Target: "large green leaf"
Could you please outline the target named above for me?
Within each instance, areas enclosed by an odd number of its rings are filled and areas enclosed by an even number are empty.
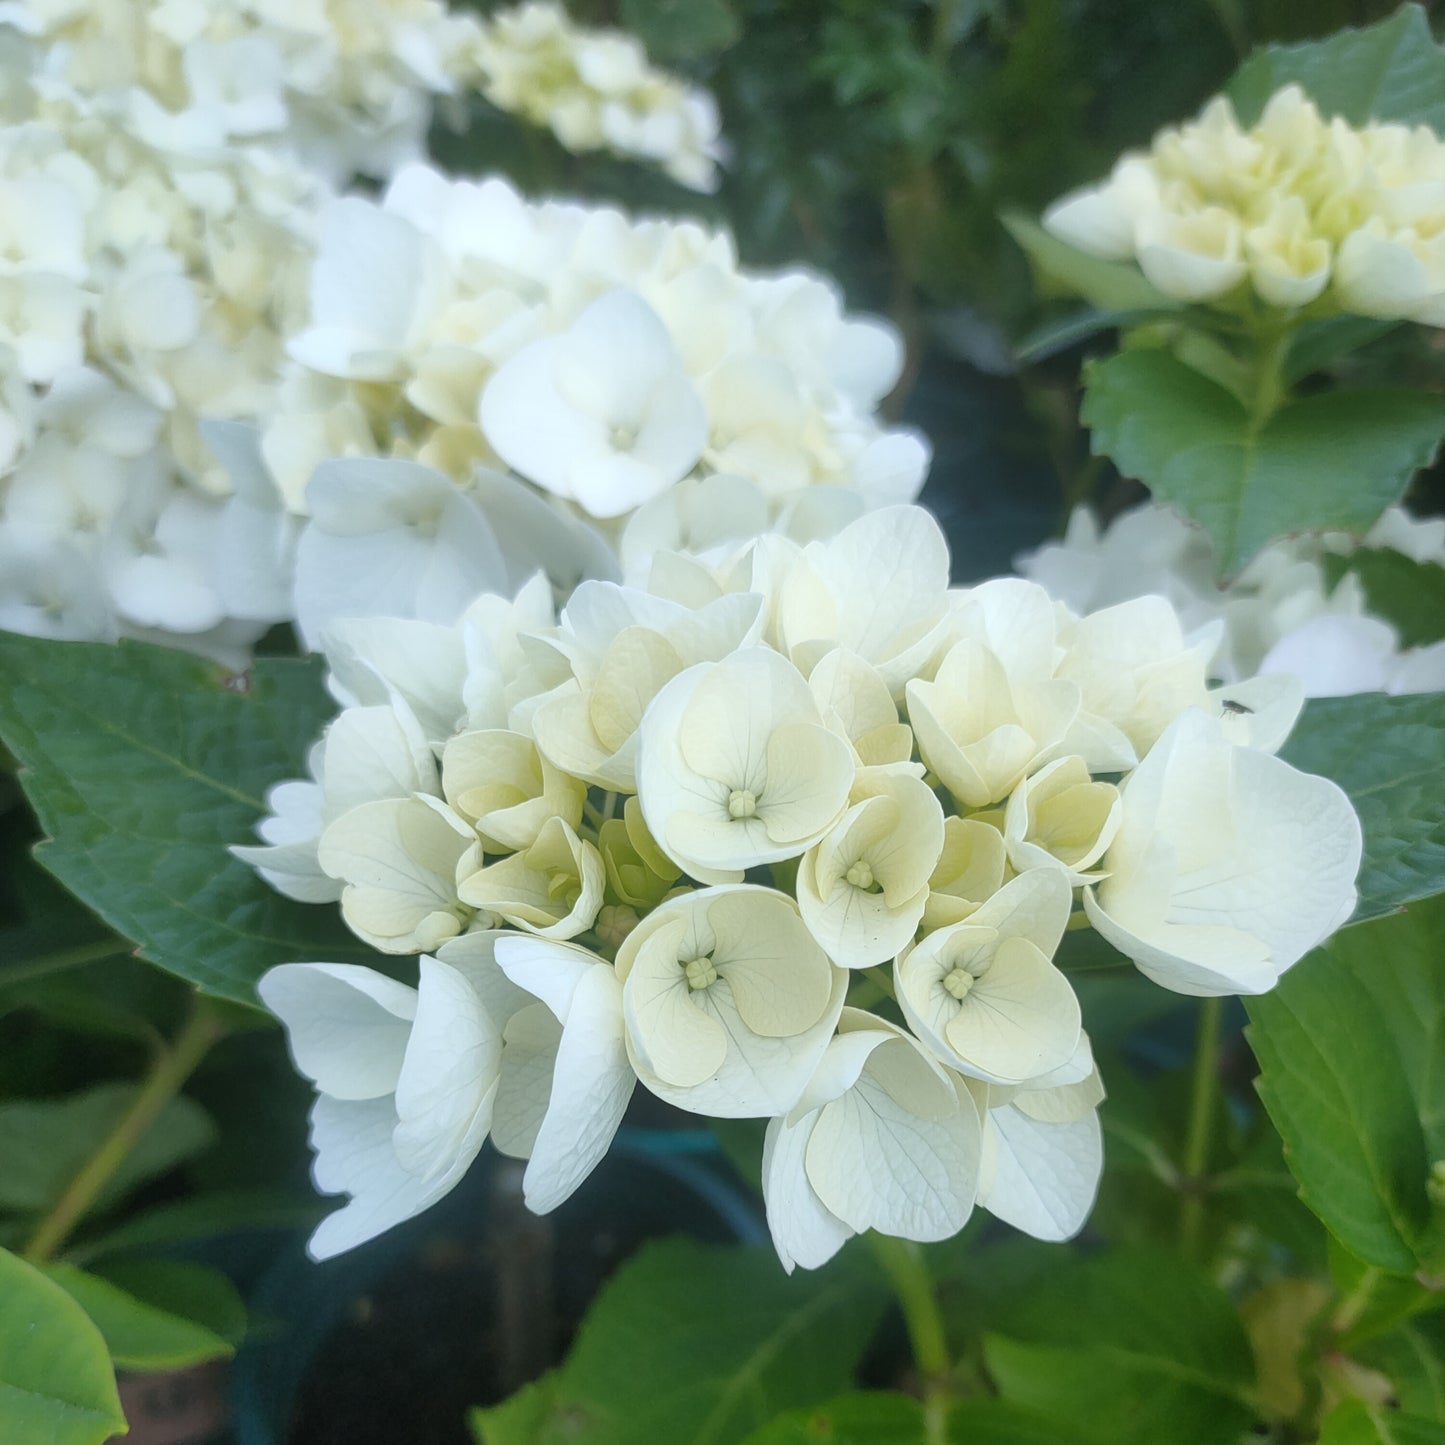
[[[46,1266],[44,1272],[77,1302],[101,1332],[116,1369],[157,1370],[176,1369],[233,1354],[234,1342],[192,1314],[214,1316],[223,1297],[228,1315],[245,1311],[226,1277],[199,1265],[168,1261],[149,1266],[165,1272],[163,1288],[168,1286],[172,1296],[188,1289],[187,1300],[199,1299],[198,1307],[180,1310],[159,1306],[105,1278],[63,1263]],[[184,1283],[176,1278],[179,1271],[185,1274]]]
[[[1402,389],[1337,391],[1288,402],[1258,426],[1232,392],[1160,349],[1128,350],[1086,368],[1086,391],[1081,418],[1093,431],[1092,448],[1207,530],[1224,574],[1233,576],[1266,542],[1291,532],[1331,529],[1363,533],[1404,490],[1414,472],[1431,459],[1445,430],[1445,397]]]
[[[486,1445],[555,1445],[585,1437],[589,1445],[632,1445],[639,1441],[687,1441],[691,1445],[730,1445],[787,1409],[826,1400],[851,1387],[853,1367],[873,1331],[884,1298],[881,1280],[842,1262],[825,1271],[784,1275],[771,1249],[705,1246],[679,1237],[648,1245],[618,1273],[594,1303],[565,1364],[544,1381],[499,1407],[474,1412],[473,1425]]]
[[[1163,1441],[1188,1440],[1191,1445],[1235,1445],[1252,1421],[1253,1362],[1249,1345],[1231,1302],[1206,1275],[1182,1261],[1155,1250],[1121,1249],[1110,1254],[1063,1264],[1005,1308],[996,1333],[985,1338],[986,1363],[1004,1398],[1073,1429],[1073,1440],[1121,1445],[1157,1445]]]
[[[161,1247],[172,1247],[235,1233],[269,1230],[297,1230],[312,1227],[327,1208],[315,1195],[304,1197],[269,1188],[210,1191],[152,1207],[140,1213],[132,1213],[98,1235],[67,1245],[66,1257],[79,1264]]]
[[[896,1393],[869,1392],[846,1395],[822,1405],[788,1412],[747,1437],[744,1445],[918,1445],[925,1437],[923,1409],[916,1399]],[[998,1400],[969,1400],[949,1411],[947,1440],[953,1445],[1064,1445],[1055,1426]]]
[[[306,752],[335,708],[321,686],[319,661],[261,658],[242,679],[178,651],[134,643],[117,646],[55,642],[0,634],[0,737],[21,762],[21,781],[50,840],[36,850],[46,867],[118,932],[138,943],[144,957],[216,994],[254,1005],[254,981],[272,964],[301,959],[376,962],[377,956],[346,932],[335,908],[303,905],[281,897],[226,851],[229,845],[251,841],[270,786],[303,773]]]
[[[83,1165],[113,1131],[134,1100],[139,1086],[118,1083],[101,1085],[63,1099],[29,1100],[0,1105],[0,1210],[37,1214],[49,1208]],[[168,1102],[152,1127],[141,1136],[97,1198],[92,1212],[100,1212],[121,1200],[137,1187],[190,1159],[214,1142],[217,1131],[203,1108],[182,1095]]]
[[[127,1429],[104,1339],[80,1306],[61,1288],[30,1265],[0,1249],[0,1439],[18,1445],[98,1445]]]
[[[1325,1420],[1318,1445],[1445,1445],[1445,1425],[1359,1400],[1348,1400],[1338,1405]]]
[[[1243,124],[1253,124],[1275,90],[1290,82],[1301,85],[1327,115],[1339,115],[1358,126],[1372,118],[1425,124],[1445,134],[1445,52],[1434,41],[1424,8],[1410,3],[1376,25],[1361,30],[1348,29],[1322,40],[1284,46],[1272,45],[1254,54],[1233,77],[1227,89]]]
[[[1348,793],[1362,823],[1365,847],[1358,887],[1357,920],[1370,918],[1445,890],[1445,791],[1439,784],[1445,772],[1445,696],[1437,694],[1403,697],[1364,695],[1311,700],[1280,755],[1300,769],[1330,777]]]
[[[1439,940],[1445,928],[1444,894],[1393,917],[1342,932],[1287,973],[1272,993],[1246,1000],[1251,1022],[1247,1035],[1261,1066],[1259,1092],[1285,1144],[1287,1160],[1305,1202],[1352,1253],[1381,1269],[1406,1275],[1439,1256],[1442,1245],[1439,1216],[1433,1218],[1426,1189],[1431,1160],[1445,1155],[1445,976],[1439,965]]]

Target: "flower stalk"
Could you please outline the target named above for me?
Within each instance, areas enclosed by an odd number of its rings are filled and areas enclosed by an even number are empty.
[[[149,1073],[132,1102],[105,1140],[77,1173],[39,1223],[24,1248],[24,1256],[33,1263],[43,1263],[54,1256],[142,1138],[155,1123],[167,1104],[176,1096],[213,1045],[227,1032],[221,1018],[204,997],[196,996],[189,1017],[172,1043],[160,1050]]]
[[[870,1231],[866,1236],[875,1258],[887,1276],[902,1311],[921,1385],[926,1445],[943,1445],[947,1437],[947,1413],[952,1394],[950,1382],[951,1363],[941,1314],[919,1245],[911,1241]]]
[[[1188,1123],[1184,1152],[1180,1225],[1180,1240],[1185,1253],[1193,1255],[1198,1250],[1204,1219],[1204,1189],[1219,1093],[1217,1061],[1220,1040],[1223,1004],[1218,996],[1203,999],[1198,1020]]]

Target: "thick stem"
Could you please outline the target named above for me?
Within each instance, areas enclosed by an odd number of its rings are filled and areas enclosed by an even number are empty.
[[[1221,998],[1209,997],[1202,1001],[1198,1022],[1191,1092],[1190,1110],[1183,1162],[1183,1195],[1180,1223],[1181,1243],[1186,1253],[1196,1253],[1204,1219],[1203,1192],[1212,1139],[1219,1089],[1217,1064],[1223,1009]]]
[[[876,1259],[887,1275],[902,1311],[921,1382],[927,1445],[944,1445],[947,1433],[947,1416],[951,1393],[949,1382],[951,1364],[941,1313],[917,1243],[869,1231],[866,1237]]]
[[[93,1155],[86,1161],[38,1225],[24,1249],[25,1257],[33,1262],[45,1262],[61,1248],[77,1224],[137,1144],[176,1095],[212,1046],[224,1035],[225,1027],[205,999],[197,996],[185,1025],[172,1043],[158,1053],[153,1066],[127,1110]]]

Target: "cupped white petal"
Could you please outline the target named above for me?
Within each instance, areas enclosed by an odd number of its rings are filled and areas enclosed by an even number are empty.
[[[315,1082],[319,1091],[340,1099],[373,1099],[392,1094],[396,1087],[417,1007],[417,991],[366,967],[326,963],[292,963],[271,968],[256,985],[263,1003],[285,1024],[292,1059],[299,1071]]]

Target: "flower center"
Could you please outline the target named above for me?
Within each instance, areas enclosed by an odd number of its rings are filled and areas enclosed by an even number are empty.
[[[975,975],[961,967],[955,967],[942,981],[944,989],[956,1000],[962,1001],[977,981]]]
[[[717,981],[718,976],[710,954],[683,962],[684,973],[689,989],[695,991],[705,989]]]
[[[757,807],[757,799],[752,791],[744,789],[733,789],[728,798],[728,810],[730,818],[738,820],[754,817]]]
[[[875,878],[870,865],[864,860],[859,859],[849,868],[845,876],[846,882],[857,889],[870,890],[875,887]]]

